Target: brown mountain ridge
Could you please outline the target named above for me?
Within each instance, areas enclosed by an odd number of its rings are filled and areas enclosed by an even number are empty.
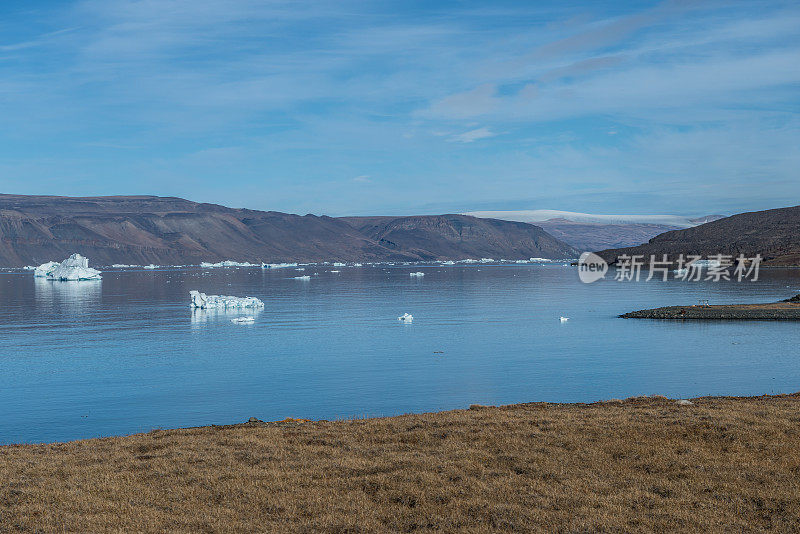
[[[437,215],[394,217],[349,217],[343,218],[230,208],[172,197],[137,196],[83,197],[0,195],[0,266],[17,267],[61,259],[76,251],[90,258],[93,265],[107,265],[115,263],[177,265],[229,259],[254,262],[375,261],[406,261],[451,260],[486,257],[514,259],[537,257],[560,259],[576,257],[576,250],[534,225],[459,215]]]
[[[763,259],[763,265],[772,266],[800,266],[800,206],[742,213],[690,228],[662,233],[640,246],[604,250],[597,253],[607,261],[612,262],[621,255],[644,255],[646,259],[655,254],[659,260],[663,254],[667,254],[672,261],[681,254],[707,257],[719,254],[730,255],[735,257],[741,254],[749,258],[759,253]]]

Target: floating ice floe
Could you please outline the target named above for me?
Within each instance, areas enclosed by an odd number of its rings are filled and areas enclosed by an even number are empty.
[[[293,279],[298,280],[309,280],[312,278],[308,275],[303,275],[305,276],[299,276],[293,277]]]
[[[353,267],[361,267],[364,266],[360,263],[355,263],[354,262]]]
[[[231,322],[235,324],[250,324],[254,323],[255,319],[253,316],[241,316],[243,317],[238,317],[231,319]]]
[[[60,263],[52,262],[45,263],[34,270],[34,276],[47,278],[49,280],[69,281],[90,280],[97,280],[101,278],[100,271],[88,267],[88,259],[76,253]]]
[[[490,263],[495,261],[494,259],[490,258],[482,258],[478,261],[481,263]]]
[[[561,316],[560,318],[560,322],[563,323],[565,323],[569,321],[569,318],[567,317]]]
[[[57,267],[61,264],[58,262],[51,261],[34,268],[34,277],[45,278]]]
[[[451,260],[447,261],[445,261],[440,264],[442,265],[455,265],[455,262]]]
[[[404,313],[403,315],[398,317],[398,320],[407,323],[409,323],[413,321],[413,317],[412,315],[408,313]]]
[[[144,269],[153,270],[158,268],[159,266],[154,264],[151,264],[143,266]]]
[[[422,277],[426,274],[423,272],[412,272],[411,274],[410,272],[410,277]]]
[[[257,308],[263,308],[264,304],[260,299],[253,297],[243,297],[212,295],[207,295],[196,290],[190,291],[191,307],[201,309],[234,309]]]
[[[132,268],[139,267],[139,265],[129,264],[113,264],[109,267],[114,268]]]
[[[525,259],[521,260],[516,260],[515,263],[518,264],[525,264],[529,263],[529,260],[524,260]]]
[[[549,259],[545,258],[531,257],[533,258],[529,258],[528,262],[531,263],[550,263],[554,261],[554,260]]]
[[[261,265],[262,269],[270,269],[285,268],[296,267],[299,265],[296,263],[262,263]]]
[[[328,272],[332,273],[338,273],[341,271],[337,270],[332,270]]]
[[[215,263],[201,262],[200,266],[204,268],[210,268],[233,267],[256,267],[259,265],[246,262],[238,262],[230,260],[226,260]]]
[[[343,267],[347,265],[345,263],[335,262],[333,264],[334,267]]]
[[[478,260],[472,259],[466,259],[458,261],[461,263],[469,264],[478,263]]]

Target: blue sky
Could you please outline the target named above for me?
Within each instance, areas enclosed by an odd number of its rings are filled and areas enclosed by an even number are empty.
[[[71,195],[151,194],[170,195],[239,207],[332,215],[428,213],[513,209],[552,209],[604,213],[724,213],[800,204],[800,6],[795,2],[564,2],[352,2],[161,0],[2,1],[0,12],[0,192]]]

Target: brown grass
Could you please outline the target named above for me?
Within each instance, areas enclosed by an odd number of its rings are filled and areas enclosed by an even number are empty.
[[[770,397],[697,399],[694,406],[682,406],[664,398],[641,398],[586,405],[529,404],[377,419],[333,422],[284,421],[280,423],[154,431],[147,434],[46,445],[0,447],[0,532],[367,532],[408,531],[485,532],[490,531],[593,532],[800,532],[800,395]]]

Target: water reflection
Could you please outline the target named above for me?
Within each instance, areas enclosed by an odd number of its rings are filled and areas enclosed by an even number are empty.
[[[251,316],[256,320],[263,310],[259,308],[257,309],[250,308],[244,309],[209,309],[193,308],[191,311],[191,323],[193,327],[198,327],[210,322],[217,321],[230,322],[233,318]]]
[[[102,293],[102,280],[64,281],[55,281],[42,278],[34,278],[35,296],[37,304],[69,309],[75,309],[100,305]]]

